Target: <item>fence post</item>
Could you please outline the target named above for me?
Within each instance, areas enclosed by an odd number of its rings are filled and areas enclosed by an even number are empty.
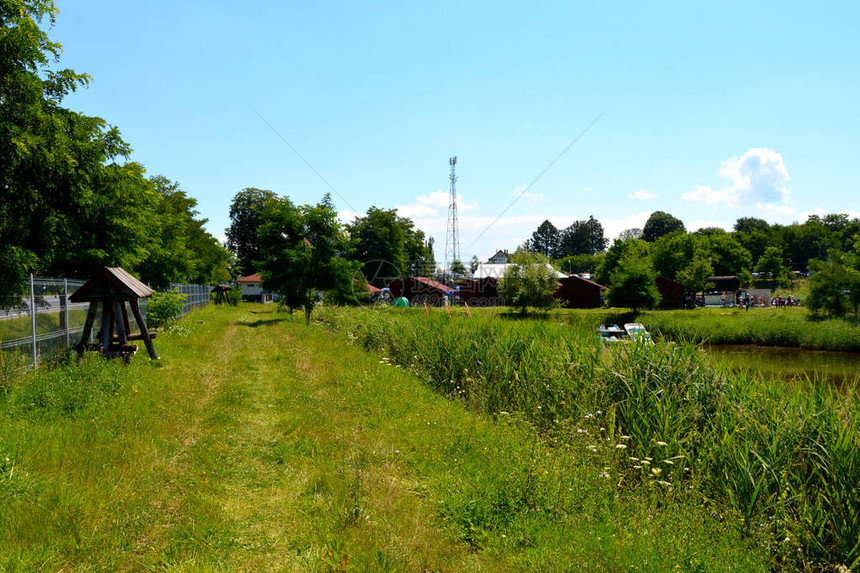
[[[67,279],[63,278],[63,293],[61,301],[60,316],[60,324],[64,331],[66,346],[70,346],[69,316],[68,291]]]
[[[30,303],[31,325],[32,360],[34,369],[38,364],[38,358],[36,334],[36,309],[35,304],[34,281],[34,276],[31,272],[30,277]]]

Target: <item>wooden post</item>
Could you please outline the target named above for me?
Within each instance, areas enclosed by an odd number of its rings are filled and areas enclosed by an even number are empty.
[[[151,359],[158,360],[159,358],[156,352],[147,327],[145,322],[141,314],[137,300],[131,300],[129,304],[140,329],[143,340]]]
[[[119,343],[124,346],[128,341],[128,331],[125,324],[124,315],[120,305],[124,306],[124,302],[115,301],[113,304],[113,318],[116,324],[116,329],[118,333]]]
[[[96,316],[98,303],[96,302],[90,302],[90,304],[82,334],[81,340],[78,346],[78,350],[79,354],[83,352],[86,346],[89,341]]]
[[[113,329],[111,311],[111,303],[108,301],[103,301],[102,306],[103,304],[101,331],[101,337],[102,351],[107,351],[110,341]]]

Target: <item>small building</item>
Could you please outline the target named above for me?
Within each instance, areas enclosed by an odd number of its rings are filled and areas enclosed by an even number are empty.
[[[459,283],[459,296],[469,307],[490,307],[505,306],[505,301],[498,293],[498,279],[491,277],[486,277],[479,279],[465,279]]]
[[[389,287],[392,295],[396,298],[404,297],[408,299],[412,305],[423,305],[425,302],[432,306],[440,306],[444,304],[445,296],[451,296],[456,293],[456,289],[441,283],[425,277],[410,277],[406,279],[398,279],[392,282]]]
[[[271,303],[273,300],[273,293],[263,287],[263,278],[257,273],[251,275],[239,278],[237,281],[241,292],[242,300],[246,302],[252,302]]]
[[[661,298],[658,308],[663,309],[675,309],[686,308],[688,299],[687,296],[689,290],[682,284],[676,281],[660,276],[655,279],[656,285]]]
[[[704,295],[704,300],[705,306],[734,306],[740,291],[740,278],[737,276],[713,276],[705,279],[714,285],[712,289]]]
[[[503,264],[508,262],[509,255],[507,250],[498,250],[493,256],[488,259],[487,263],[492,264]]]
[[[575,275],[558,279],[559,287],[554,296],[561,300],[563,306],[567,308],[598,308],[603,306],[603,295],[608,288],[592,281]]]

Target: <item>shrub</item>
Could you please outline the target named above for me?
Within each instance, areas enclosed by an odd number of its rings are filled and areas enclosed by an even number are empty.
[[[177,288],[170,291],[158,291],[154,292],[148,305],[147,318],[151,327],[158,328],[163,326],[179,318],[184,310],[186,295],[179,293]]]

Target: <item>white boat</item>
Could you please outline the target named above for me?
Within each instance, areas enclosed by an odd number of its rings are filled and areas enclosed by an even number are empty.
[[[602,341],[610,343],[619,342],[642,341],[651,343],[651,337],[644,325],[637,323],[625,323],[623,329],[616,324],[608,325],[600,325],[597,329],[597,333]]]

